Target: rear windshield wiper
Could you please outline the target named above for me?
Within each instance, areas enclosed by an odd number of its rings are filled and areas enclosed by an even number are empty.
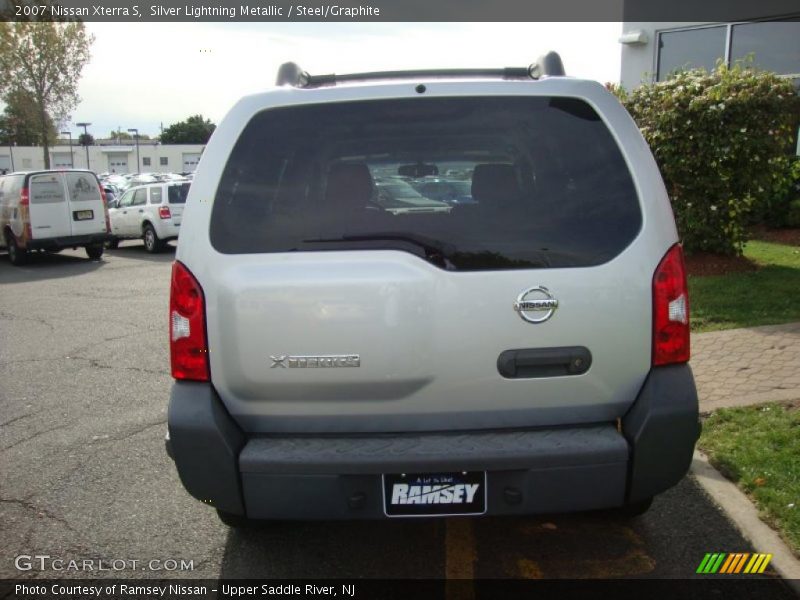
[[[384,232],[376,232],[367,234],[347,235],[336,238],[324,238],[303,240],[304,243],[331,243],[396,241],[417,248],[417,255],[437,265],[450,270],[457,270],[448,258],[455,252],[455,247],[451,244],[444,243],[427,237],[412,233]]]

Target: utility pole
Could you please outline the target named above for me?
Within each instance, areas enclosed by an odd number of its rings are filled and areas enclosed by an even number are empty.
[[[129,128],[127,132],[134,133],[135,142],[136,142],[137,166],[137,173],[141,172],[140,162],[139,141],[139,130],[136,128]]]
[[[84,143],[86,154],[87,170],[90,170],[89,156],[88,143],[88,132],[87,128],[92,125],[92,123],[86,122],[76,123],[76,126],[84,128]]]

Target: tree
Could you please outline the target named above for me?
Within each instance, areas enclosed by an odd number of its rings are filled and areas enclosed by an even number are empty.
[[[109,135],[109,138],[114,139],[123,140],[127,140],[134,139],[132,135],[125,131],[119,130],[115,130],[117,131],[112,130]]]
[[[13,82],[13,87],[3,90],[2,97],[7,104],[15,91],[21,90],[29,95],[32,110],[36,113],[40,140],[42,141],[45,167],[50,168],[48,129],[55,122],[63,122],[79,100],[77,89],[80,74],[90,58],[89,48],[94,37],[86,32],[84,24],[79,22],[15,22],[11,23],[0,23],[0,81]]]
[[[33,146],[42,144],[41,131],[38,114],[28,92],[21,89],[12,89],[6,96],[7,104],[3,113],[0,117],[0,144],[14,144],[22,146]],[[55,142],[57,135],[56,127],[48,115],[47,134],[47,142],[51,144]]]
[[[202,115],[198,114],[190,117],[183,121],[171,125],[161,134],[161,144],[206,144],[216,126],[208,119],[203,119]]]
[[[109,138],[118,140],[123,141],[133,140],[135,136],[130,133],[121,129],[116,130],[112,130],[109,135]],[[140,140],[149,140],[150,136],[146,134],[139,133],[138,136]]]
[[[89,146],[94,144],[95,140],[92,134],[86,133],[81,133],[78,138],[78,144],[82,146]]]

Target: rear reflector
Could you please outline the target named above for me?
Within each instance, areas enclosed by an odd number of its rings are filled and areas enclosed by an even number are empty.
[[[177,261],[173,264],[170,295],[170,347],[172,376],[178,380],[210,381],[209,375],[207,341],[205,326],[205,318],[204,295],[198,282],[186,267]]]
[[[656,366],[688,362],[690,354],[689,299],[682,248],[677,243],[666,254],[655,271],[653,279],[653,348],[652,365]]]
[[[171,214],[170,209],[168,206],[161,206],[159,209],[159,215],[161,219],[167,219],[171,218]]]

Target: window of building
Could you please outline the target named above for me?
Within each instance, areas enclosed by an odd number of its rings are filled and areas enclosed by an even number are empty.
[[[149,157],[144,157],[143,156],[142,161],[143,166],[151,166],[151,158]]]
[[[778,22],[760,22],[736,24],[732,26],[731,47],[730,57],[732,62],[746,58],[752,54],[754,65],[760,69],[771,71],[781,74],[800,74],[800,21],[780,21]]]
[[[704,68],[711,71],[715,66],[718,60],[726,58],[727,25],[717,26],[675,31],[666,31],[659,34],[659,41],[657,75],[657,81],[663,81],[676,71],[695,68]]]
[[[168,157],[162,157],[164,156],[160,157],[159,162],[160,166],[167,166],[168,164]]]

